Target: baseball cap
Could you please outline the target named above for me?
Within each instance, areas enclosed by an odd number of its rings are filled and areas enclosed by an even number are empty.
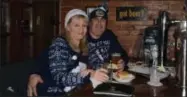
[[[90,21],[92,18],[99,17],[103,17],[105,19],[109,18],[108,17],[106,9],[103,7],[97,7],[97,8],[93,10],[90,14],[89,19],[90,17]]]

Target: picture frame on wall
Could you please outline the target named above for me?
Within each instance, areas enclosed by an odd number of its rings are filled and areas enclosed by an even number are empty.
[[[86,12],[89,17],[90,13],[97,7],[91,6],[93,7],[86,7]]]

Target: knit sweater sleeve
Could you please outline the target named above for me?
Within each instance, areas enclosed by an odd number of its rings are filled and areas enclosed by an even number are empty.
[[[75,66],[75,67],[77,66],[72,64],[74,64],[70,59],[71,57],[69,52],[71,52],[67,49],[69,49],[67,44],[65,40],[60,38],[56,38],[58,39],[54,40],[52,44],[49,49],[49,69],[53,79],[54,81],[55,79],[56,85],[69,86],[74,86],[80,84],[84,83],[83,82],[83,77],[80,76],[80,73],[72,73],[70,70],[69,72],[69,67],[71,66]]]

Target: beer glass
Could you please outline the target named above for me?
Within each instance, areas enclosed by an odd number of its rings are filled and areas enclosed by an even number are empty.
[[[111,62],[112,64],[116,64],[117,65],[119,60],[121,59],[121,54],[120,53],[114,53],[111,55]],[[113,72],[115,72],[118,71],[118,68],[112,68]],[[114,67],[111,65],[111,67]],[[118,67],[118,66],[117,66]]]

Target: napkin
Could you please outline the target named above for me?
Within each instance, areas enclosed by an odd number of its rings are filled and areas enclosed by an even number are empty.
[[[90,79],[92,83],[92,87],[95,89],[98,85],[102,84],[102,82],[92,78],[90,78]]]
[[[85,70],[86,68],[86,64],[82,62],[79,62],[79,64],[76,68],[72,69],[72,71],[70,72],[74,73],[78,73],[82,70]],[[75,86],[68,86],[64,88],[64,91],[67,92],[71,91],[74,87],[75,89]]]

